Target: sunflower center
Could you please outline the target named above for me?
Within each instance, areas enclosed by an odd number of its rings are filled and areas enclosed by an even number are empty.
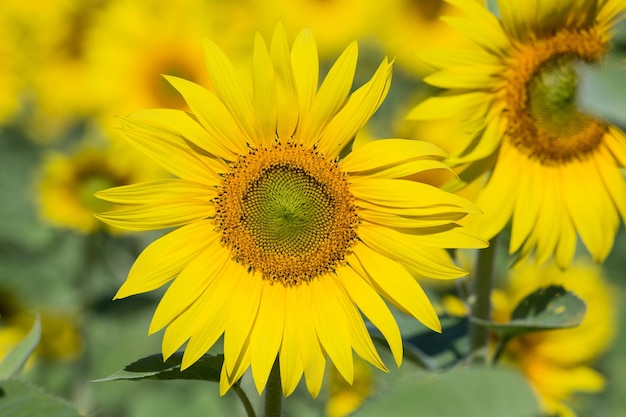
[[[296,285],[333,270],[344,258],[356,237],[356,229],[359,221],[345,175],[334,161],[329,161],[312,149],[306,149],[298,144],[279,144],[267,149],[255,149],[235,162],[227,173],[215,202],[216,206],[216,223],[222,234],[224,244],[229,247],[235,259],[251,269],[261,272],[264,278],[280,282],[285,285]]]
[[[580,62],[594,63],[599,61],[606,52],[606,45],[594,30],[572,32],[562,31],[550,38],[536,40],[530,44],[519,45],[518,52],[513,58],[506,76],[507,80],[506,98],[509,111],[509,125],[507,134],[513,145],[532,158],[539,159],[545,166],[569,161],[575,158],[580,159],[597,148],[606,130],[606,125],[587,115],[580,112],[577,106],[578,75],[575,66]]]
[[[109,209],[111,204],[108,202],[99,199],[94,195],[97,191],[121,185],[109,176],[105,174],[91,173],[80,179],[77,185],[79,198],[83,205],[93,212],[101,212]]]

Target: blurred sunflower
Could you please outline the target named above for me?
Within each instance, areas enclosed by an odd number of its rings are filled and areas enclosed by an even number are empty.
[[[372,36],[373,28],[382,25],[381,15],[389,7],[388,2],[356,0],[294,0],[290,1],[278,0],[252,0],[251,4],[259,25],[269,30],[279,21],[283,21],[288,34],[295,34],[301,27],[310,27],[315,34],[320,58],[324,60],[334,56],[343,50],[346,44],[355,39],[363,39]]]
[[[470,46],[470,41],[439,18],[442,16],[455,15],[461,14],[461,10],[443,0],[392,0],[385,3],[384,18],[379,19],[386,22],[378,28],[379,38],[391,54],[397,57],[396,64],[418,75],[423,75],[431,68],[416,57],[416,52],[425,48],[433,48]],[[477,3],[483,3],[479,0],[471,0]]]
[[[433,86],[449,89],[443,95],[426,100],[411,111],[408,117],[412,119],[460,118],[468,134],[465,141],[451,159],[451,164],[465,164],[460,175],[468,182],[492,170],[476,202],[486,215],[473,218],[469,224],[491,239],[512,220],[510,253],[517,252],[521,261],[535,251],[538,262],[543,262],[553,255],[560,267],[566,267],[573,257],[578,234],[596,261],[602,261],[610,252],[621,217],[626,219],[626,185],[620,170],[626,163],[626,139],[623,132],[608,123],[580,112],[576,102],[578,84],[577,65],[600,63],[609,50],[611,30],[614,24],[623,17],[626,6],[625,0],[519,2],[512,0],[498,0],[501,20],[475,3],[458,0],[447,0],[466,12],[467,18],[445,17],[446,21],[474,42],[479,48],[423,52],[422,59],[440,70],[424,79]]]
[[[93,193],[105,187],[129,184],[139,181],[153,180],[164,175],[159,167],[149,161],[135,159],[135,150],[125,143],[117,141],[106,147],[85,146],[69,155],[51,151],[46,157],[41,172],[38,188],[39,211],[42,218],[57,226],[76,230],[82,233],[91,233],[103,229],[104,225],[93,216],[93,212],[111,209],[112,205],[96,198]],[[107,228],[111,232],[117,228]]]
[[[603,278],[599,267],[581,262],[576,262],[566,272],[553,265],[541,268],[527,266],[511,271],[505,288],[493,292],[493,320],[501,322],[508,321],[514,308],[524,297],[538,289],[551,284],[562,285],[585,301],[587,308],[585,318],[580,326],[569,329],[531,333],[515,339],[508,344],[503,357],[503,361],[513,364],[521,369],[541,399],[546,412],[556,414],[560,417],[575,416],[568,403],[575,399],[575,393],[594,393],[602,390],[605,385],[605,378],[590,366],[609,347],[616,330],[616,308],[613,290]]]
[[[365,400],[372,393],[374,385],[374,376],[371,367],[364,361],[357,358],[354,365],[354,381],[350,384],[345,381],[335,367],[331,367],[329,371],[329,397],[325,405],[325,415],[328,417],[340,417],[347,416],[360,407]]]
[[[110,0],[97,15],[85,41],[87,49],[85,57],[90,84],[89,93],[100,99],[103,114],[100,120],[107,130],[112,127],[113,115],[126,114],[144,108],[173,108],[186,109],[185,103],[171,86],[163,79],[162,74],[174,75],[208,85],[209,81],[202,61],[196,58],[203,52],[193,41],[206,34],[228,40],[228,50],[236,50],[243,34],[252,34],[253,30],[246,24],[251,20],[238,8],[239,2],[224,2],[212,0],[183,0],[175,2],[164,0],[140,0],[136,1]]]
[[[24,86],[25,80],[19,70],[21,64],[23,60],[23,54],[19,44],[18,45],[19,34],[15,27],[12,27],[9,14],[4,10],[9,6],[3,3],[0,6],[0,110],[0,124],[2,124],[17,112],[20,106],[21,92]]]
[[[83,41],[90,27],[92,16],[104,1],[68,0],[33,0],[26,2],[3,2],[0,11],[3,15],[3,27],[0,31],[11,31],[17,34],[13,39],[20,58],[18,64],[19,77],[23,80],[21,94],[15,96],[27,101],[30,119],[25,127],[32,131],[31,138],[41,141],[50,141],[56,138],[80,118],[93,115],[97,107],[97,97],[90,93],[89,85],[86,84],[83,58],[84,54]]]
[[[37,358],[53,361],[70,361],[75,359],[81,354],[83,347],[83,340],[79,330],[77,317],[67,313],[52,309],[46,309],[39,312],[41,319],[41,335],[39,343],[33,357],[29,361],[26,366],[31,366]],[[34,316],[10,293],[0,288],[0,361],[24,339],[34,324]]]
[[[284,396],[292,394],[304,372],[307,388],[314,397],[320,392],[327,354],[345,380],[353,382],[353,351],[380,369],[386,370],[366,329],[360,310],[385,336],[398,365],[403,357],[399,329],[383,298],[438,332],[441,324],[425,293],[412,274],[449,280],[466,274],[451,261],[444,247],[485,247],[485,242],[454,222],[476,208],[465,200],[428,185],[402,178],[415,172],[442,167],[443,152],[428,143],[398,139],[377,140],[361,145],[339,162],[339,155],[382,103],[390,84],[392,64],[385,58],[371,79],[350,95],[358,55],[356,42],[351,44],[337,60],[318,89],[318,54],[310,29],[299,32],[290,51],[284,28],[277,26],[269,50],[260,35],[255,40],[251,89],[243,87],[230,61],[214,42],[204,41],[207,67],[215,93],[178,77],[166,77],[184,97],[192,113],[175,110],[154,110],[137,113],[123,120],[121,129],[130,142],[159,162],[179,179],[131,185],[98,192],[97,197],[129,207],[97,215],[102,221],[133,231],[179,227],[148,246],[132,267],[116,299],[152,290],[173,280],[155,312],[149,333],[165,328],[162,350],[166,359],[188,340],[182,362],[182,370],[194,363],[224,334],[224,364],[219,386],[222,394],[251,367],[255,384],[260,393],[278,356]]]

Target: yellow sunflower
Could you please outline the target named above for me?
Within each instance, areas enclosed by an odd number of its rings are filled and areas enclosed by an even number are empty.
[[[616,329],[616,308],[613,290],[603,278],[600,267],[582,262],[576,262],[565,272],[553,265],[541,268],[526,266],[512,272],[507,281],[506,287],[493,293],[493,319],[502,322],[508,321],[515,306],[527,295],[540,288],[551,284],[562,285],[585,301],[587,308],[585,317],[580,326],[570,329],[532,333],[513,340],[505,350],[503,360],[520,368],[541,399],[546,412],[566,417],[575,415],[568,404],[575,400],[575,393],[593,393],[601,391],[605,385],[605,378],[592,367],[593,362],[608,348],[615,335]]]
[[[175,2],[164,0],[139,0],[133,1],[109,0],[95,17],[84,41],[85,47],[86,76],[90,86],[87,91],[99,100],[102,112],[100,121],[107,130],[115,128],[113,115],[126,114],[144,108],[171,108],[186,109],[185,103],[174,89],[162,78],[161,74],[176,75],[208,86],[209,81],[202,61],[195,58],[203,52],[193,41],[202,36],[215,36],[228,41],[227,50],[236,51],[245,35],[254,33],[249,18],[242,12],[240,2],[228,2],[209,0],[183,0]]]
[[[475,209],[472,203],[428,185],[402,178],[418,171],[443,167],[443,152],[428,143],[394,138],[366,143],[339,160],[341,153],[381,104],[389,88],[392,65],[385,57],[372,78],[350,95],[357,58],[357,43],[351,43],[331,68],[318,90],[318,61],[316,45],[310,30],[299,32],[290,51],[283,26],[276,27],[269,49],[260,35],[255,40],[251,89],[245,88],[227,57],[212,41],[204,40],[207,67],[215,93],[182,78],[166,77],[184,97],[192,113],[175,110],[147,110],[122,119],[122,131],[129,140],[179,178],[110,189],[97,193],[97,197],[129,207],[97,215],[111,225],[133,230],[179,227],[148,246],[135,262],[116,299],[148,291],[172,282],[157,308],[150,327],[150,334],[166,327],[162,348],[165,359],[187,342],[182,362],[182,370],[194,363],[224,334],[224,360],[219,389],[224,394],[250,366],[258,392],[264,389],[271,369],[278,356],[284,396],[291,395],[304,372],[308,391],[315,397],[321,388],[327,354],[345,380],[353,381],[353,351],[380,369],[386,370],[366,329],[361,312],[375,325],[387,339],[397,365],[403,357],[399,329],[383,298],[437,332],[441,329],[438,317],[413,274],[443,279],[462,277],[466,272],[453,264],[444,247],[485,247],[485,242],[454,222]]]
[[[498,0],[501,19],[476,4],[459,0],[447,0],[463,10],[469,18],[447,17],[446,21],[474,42],[479,48],[425,52],[421,58],[440,70],[425,78],[428,83],[448,90],[443,95],[426,100],[411,111],[408,118],[416,119],[459,118],[468,134],[452,157],[451,164],[463,164],[461,176],[470,181],[487,171],[492,170],[476,202],[485,214],[468,222],[488,238],[493,237],[512,220],[510,251],[523,259],[534,252],[539,263],[553,256],[560,267],[566,267],[572,259],[578,235],[596,261],[604,260],[611,249],[621,218],[626,218],[626,185],[619,169],[626,165],[626,136],[618,128],[580,111],[576,102],[578,83],[577,66],[600,63],[609,50],[611,30],[614,24],[623,17],[626,6],[625,0],[531,1]]]
[[[416,58],[416,51],[426,48],[459,47],[471,43],[464,37],[440,19],[441,16],[454,15],[459,15],[462,11],[443,0],[392,0],[385,2],[384,15],[384,22],[377,30],[380,39],[390,53],[397,57],[396,63],[401,66],[419,75],[425,74],[430,67]],[[480,0],[470,0],[476,3]]]
[[[38,196],[39,210],[41,217],[55,226],[72,229],[84,233],[91,233],[103,229],[104,225],[93,216],[93,212],[111,209],[112,205],[94,197],[93,193],[105,187],[129,184],[139,181],[152,180],[163,176],[162,170],[150,161],[136,161],[134,149],[121,142],[113,142],[109,147],[84,146],[70,154],[51,152],[46,155],[41,171],[38,187]],[[117,228],[108,228],[111,232]]]

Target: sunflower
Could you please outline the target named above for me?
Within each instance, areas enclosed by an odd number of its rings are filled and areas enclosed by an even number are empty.
[[[85,36],[85,73],[90,85],[88,92],[99,101],[101,111],[99,120],[108,132],[116,128],[112,115],[123,114],[142,108],[169,108],[186,109],[185,103],[174,89],[162,78],[161,74],[175,75],[203,84],[209,84],[203,62],[195,58],[202,53],[201,47],[192,41],[203,35],[217,36],[228,41],[227,50],[236,51],[244,34],[253,33],[249,17],[242,13],[240,3],[209,0],[183,0],[176,2],[161,0],[147,0],[127,1],[111,0],[102,7]],[[221,13],[214,13],[218,7]],[[222,16],[230,16],[227,21]]]
[[[166,77],[184,97],[192,113],[175,110],[147,110],[122,119],[122,131],[130,142],[159,162],[178,178],[114,188],[97,193],[97,197],[129,207],[97,215],[111,225],[133,230],[179,227],[149,245],[135,262],[116,299],[156,289],[172,280],[152,319],[150,334],[165,328],[162,349],[165,359],[187,342],[181,368],[187,368],[205,354],[223,334],[224,358],[219,390],[223,394],[250,368],[258,391],[262,393],[273,365],[278,356],[284,396],[291,395],[303,374],[312,397],[320,392],[327,354],[345,380],[352,382],[354,369],[352,350],[379,369],[386,370],[366,329],[361,312],[378,328],[387,340],[397,365],[402,361],[402,343],[398,327],[383,298],[437,332],[441,330],[437,315],[413,274],[443,279],[462,277],[466,272],[453,264],[444,247],[483,247],[485,242],[454,222],[475,209],[468,201],[428,185],[402,178],[415,172],[442,167],[443,152],[428,143],[398,139],[377,140],[362,145],[339,161],[341,152],[381,104],[389,88],[392,64],[385,58],[369,81],[350,94],[357,58],[357,44],[352,42],[336,61],[319,87],[317,49],[310,29],[299,32],[290,51],[283,26],[276,27],[269,50],[261,36],[255,38],[251,91],[243,87],[232,64],[214,42],[204,39],[206,62],[215,93],[182,78]]]
[[[104,225],[93,216],[93,212],[112,209],[112,205],[94,197],[93,193],[105,187],[121,185],[150,180],[163,176],[162,170],[151,161],[136,162],[136,151],[123,142],[116,141],[107,146],[84,145],[72,153],[49,152],[45,157],[38,184],[38,199],[40,215],[43,219],[58,227],[71,229],[87,234],[102,230]],[[108,228],[112,231],[117,228]]]
[[[527,295],[540,288],[551,284],[564,286],[585,301],[587,308],[584,321],[576,328],[533,333],[516,338],[507,345],[503,358],[505,362],[518,367],[524,374],[540,398],[546,412],[564,417],[575,416],[570,406],[576,399],[576,393],[596,393],[602,390],[606,384],[605,378],[591,366],[610,346],[616,332],[616,301],[611,287],[603,277],[601,268],[587,262],[577,261],[567,271],[563,271],[552,265],[540,268],[527,265],[511,272],[505,287],[493,292],[493,319],[500,322],[507,322],[515,306]]]
[[[416,51],[426,48],[439,48],[469,44],[468,40],[440,19],[444,15],[458,15],[462,12],[457,8],[443,0],[392,0],[385,3],[384,14],[385,12],[384,23],[377,30],[380,39],[390,53],[397,57],[396,63],[416,75],[423,75],[431,68],[415,57]],[[477,3],[477,0],[469,0]]]
[[[411,111],[408,117],[412,119],[458,118],[462,120],[467,139],[452,156],[450,163],[461,167],[461,177],[468,182],[490,170],[489,176],[476,202],[485,214],[467,223],[490,239],[512,221],[510,253],[518,252],[521,261],[534,252],[540,264],[552,256],[561,267],[567,267],[574,255],[578,234],[595,261],[603,261],[611,250],[620,220],[626,218],[626,186],[620,169],[626,165],[626,137],[620,129],[581,111],[577,105],[578,66],[600,63],[610,49],[610,36],[613,25],[623,17],[626,6],[625,0],[519,2],[511,0],[498,0],[501,19],[471,2],[448,0],[465,11],[469,18],[447,17],[446,21],[474,42],[477,47],[460,50],[442,50],[423,53],[423,59],[439,70],[424,79],[431,84],[448,90],[443,95],[426,100]]]

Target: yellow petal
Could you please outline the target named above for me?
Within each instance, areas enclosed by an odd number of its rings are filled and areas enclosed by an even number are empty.
[[[491,66],[501,64],[501,59],[480,49],[452,49],[446,48],[444,49],[425,49],[417,52],[418,58],[428,64],[436,68],[441,68],[477,65],[484,65]]]
[[[266,385],[272,367],[276,359],[281,343],[283,334],[286,310],[286,288],[282,285],[272,285],[265,281],[262,290],[257,318],[250,337],[250,345],[251,365],[254,382],[259,394],[261,394]]]
[[[196,256],[180,273],[164,294],[153,316],[149,331],[150,334],[155,333],[168,324],[197,299],[214,280],[221,275],[224,267],[230,258],[230,251],[222,246],[220,242],[220,237],[218,233],[214,233],[205,250]]]
[[[563,197],[565,205],[573,224],[595,261],[600,262],[604,260],[611,250],[617,227],[616,214],[610,198],[601,186],[602,183],[590,162],[571,161],[561,172],[561,181],[563,188]]]
[[[346,318],[339,303],[332,289],[327,287],[335,284],[330,283],[323,277],[320,279],[309,282],[309,289],[312,294],[312,312],[314,324],[320,343],[342,376],[350,383],[352,383],[354,374],[354,367],[351,346],[351,335]]]
[[[128,204],[132,205],[147,204],[153,204],[160,201],[169,200],[184,200],[188,199],[209,200],[213,199],[217,194],[215,187],[211,187],[218,184],[203,184],[195,182],[178,179],[165,179],[155,181],[126,185],[96,192],[95,196],[103,200],[119,204]]]
[[[483,211],[485,215],[473,215],[468,225],[474,230],[480,230],[480,232],[486,239],[490,239],[503,229],[511,218],[517,194],[511,184],[511,171],[517,164],[518,158],[524,158],[514,149],[509,145],[502,147],[499,154],[498,161],[491,174],[487,183],[480,192],[476,203]]]
[[[201,220],[213,216],[215,211],[213,203],[209,201],[193,200],[174,200],[139,206],[101,213],[96,215],[97,218],[106,223],[125,229],[138,231],[151,230],[155,230],[179,226]]]
[[[441,326],[438,316],[420,285],[401,265],[363,244],[358,244],[353,247],[354,256],[349,255],[348,264],[359,262],[366,271],[371,284],[392,303],[407,312],[426,326],[437,332],[441,332]]]
[[[296,137],[298,141],[307,145],[313,145],[316,141],[319,135],[327,125],[332,118],[345,103],[352,86],[357,60],[358,50],[356,42],[352,42],[345,50],[333,65],[326,76],[320,88],[311,105],[310,111],[302,115],[303,118],[300,123]]]
[[[198,300],[202,307],[198,311],[191,329],[192,335],[186,347],[181,364],[181,371],[193,364],[213,346],[226,329],[228,317],[232,308],[236,308],[236,304],[232,303],[232,299],[236,296],[235,290],[239,282],[246,279],[247,272],[244,268],[234,262],[228,261],[222,274],[211,282],[204,292],[205,296]]]
[[[240,356],[235,366],[235,368],[231,375],[229,374],[227,368],[223,366],[220,378],[220,396],[225,395],[228,390],[233,385],[238,381],[239,381],[245,372],[250,366],[250,354],[249,343],[247,339],[241,351]]]
[[[485,49],[496,54],[504,53],[511,47],[507,36],[497,18],[483,5],[476,2],[470,2],[463,0],[445,0],[449,3],[462,10],[467,17],[461,17],[445,16],[440,19],[451,25],[470,39]]]
[[[445,251],[439,250],[437,255],[437,248],[430,248],[420,241],[421,237],[399,232],[392,229],[363,222],[359,229],[359,238],[368,246],[389,258],[396,260],[420,272],[421,275],[437,279],[454,279],[467,275],[467,272],[453,264],[449,257],[444,257]]]
[[[447,225],[451,223],[451,221],[457,220],[465,216],[464,214],[458,214],[456,219],[447,216],[447,218],[439,218],[435,217],[431,219],[425,216],[406,216],[389,213],[384,213],[384,207],[380,206],[381,211],[376,211],[368,209],[363,209],[364,204],[360,201],[357,211],[360,219],[364,220],[384,226],[400,228],[422,228],[435,227],[443,225]]]
[[[122,128],[121,132],[131,144],[147,155],[164,168],[173,174],[181,178],[201,183],[208,177],[216,178],[217,174],[204,164],[188,147],[184,147],[177,143],[178,137],[173,133],[151,125],[135,118],[127,118],[120,121]]]
[[[253,103],[263,137],[266,145],[270,145],[276,136],[277,114],[276,93],[277,95],[274,73],[274,68],[265,42],[261,36],[257,33],[255,39],[255,43],[253,61]]]
[[[143,250],[133,264],[126,280],[113,299],[123,298],[132,295],[150,291],[160,287],[172,279],[213,241],[219,236],[214,230],[214,224],[211,220],[195,222],[172,231],[156,240]]]
[[[483,89],[492,88],[496,85],[501,82],[500,75],[504,68],[500,66],[486,65],[480,65],[476,64],[471,66],[460,66],[452,68],[440,70],[424,78],[425,82],[431,85],[442,88],[459,89]]]
[[[378,368],[383,371],[388,372],[388,370],[384,364],[375,348],[373,343],[360,314],[357,310],[349,294],[345,291],[344,287],[340,284],[334,275],[329,278],[329,284],[328,288],[333,290],[340,305],[349,327],[352,341],[352,345],[355,351],[359,356]]]
[[[602,178],[604,185],[609,193],[615,206],[619,212],[624,222],[626,222],[626,185],[624,182],[624,178],[615,164],[615,161],[606,149],[602,148],[598,151],[598,156],[594,160],[596,169]]]
[[[355,91],[350,97],[345,105],[332,119],[328,124],[319,141],[319,151],[331,159],[337,157],[341,151],[351,139],[353,139],[368,121],[378,108],[386,96],[391,81],[392,65],[384,58],[371,80]]]
[[[519,158],[517,170],[520,174],[517,179],[517,197],[514,208],[510,244],[510,253],[517,251],[521,246],[524,241],[535,228],[541,208],[541,201],[538,197],[538,189],[545,176],[552,174],[551,169],[540,165],[537,171],[535,161]],[[540,235],[538,240],[542,240]],[[537,179],[534,177],[538,175]]]
[[[247,143],[257,144],[253,139],[244,135],[231,114],[224,104],[210,91],[199,85],[181,78],[170,76],[166,76],[167,81],[184,97],[187,104],[204,129],[206,133],[203,137],[197,136],[197,140],[188,138],[207,151],[228,160],[234,160],[238,154],[247,152]]]
[[[410,209],[423,208],[426,215],[436,207],[439,213],[444,212],[480,212],[474,204],[463,198],[446,192],[427,184],[401,179],[374,179],[351,177],[350,191],[358,198],[376,204],[385,206]]]
[[[370,284],[369,284],[350,267],[342,267],[337,269],[337,273],[338,279],[352,299],[367,318],[378,328],[385,338],[390,348],[396,363],[399,366],[402,360],[403,354],[403,349],[401,335],[395,319],[384,302]]]
[[[235,283],[236,287],[235,292],[237,299],[236,306],[232,308],[227,322],[224,337],[224,349],[225,359],[224,366],[226,366],[228,372],[234,372],[238,357],[242,347],[250,336],[253,325],[257,316],[263,284],[263,279],[260,274],[243,271],[232,275],[240,278],[239,283]],[[238,269],[244,269],[241,265],[237,265]]]
[[[414,140],[398,139],[382,139],[369,142],[348,154],[341,162],[342,169],[348,172],[353,173],[364,171],[369,171],[382,169],[418,159],[424,159],[430,157],[446,158],[446,153],[436,146],[427,142]]]
[[[468,92],[470,93],[441,95],[436,97],[431,97],[425,100],[412,109],[405,118],[412,120],[419,120],[440,119],[460,117],[467,115],[472,115],[476,113],[476,109],[493,100],[493,94],[484,92]]]
[[[295,313],[298,320],[297,330],[299,349],[302,361],[307,389],[314,399],[320,392],[323,380],[326,360],[318,339],[311,314],[311,293],[307,286],[302,285],[292,289],[296,297],[295,308]]]
[[[564,215],[564,209],[557,188],[555,175],[543,175],[541,181],[542,183],[535,198],[541,201],[541,214],[539,215],[536,227],[538,233],[542,238],[538,239],[536,252],[537,256],[537,263],[541,264],[548,260],[554,252],[559,239],[560,229],[560,221],[555,220]]]
[[[286,300],[286,309],[285,322],[280,352],[280,372],[282,383],[282,392],[285,397],[291,395],[296,388],[302,376],[303,370],[303,365],[301,355],[299,350],[298,335],[299,320],[298,311],[296,304],[298,300],[294,290],[291,287],[285,290]]]
[[[218,97],[224,104],[251,143],[259,143],[261,138],[254,121],[252,103],[250,97],[243,88],[232,64],[226,56],[215,43],[207,38],[203,38],[203,45],[205,53],[205,60],[210,77]]]
[[[563,269],[567,268],[571,262],[574,256],[577,242],[577,238],[576,231],[569,216],[562,215],[560,219],[560,237],[556,249],[555,256],[555,260],[558,266]]]
[[[298,93],[298,98],[300,103],[299,110],[300,118],[309,112],[317,91],[319,74],[319,62],[316,44],[311,30],[307,28],[299,32],[294,41],[291,53],[291,61],[294,74],[294,78]]]
[[[297,90],[285,31],[283,26],[279,23],[274,32],[270,47],[270,53],[274,67],[277,90],[276,102],[277,110],[277,121],[276,130],[280,139],[284,141],[290,140],[296,128],[299,117],[299,103]]]

